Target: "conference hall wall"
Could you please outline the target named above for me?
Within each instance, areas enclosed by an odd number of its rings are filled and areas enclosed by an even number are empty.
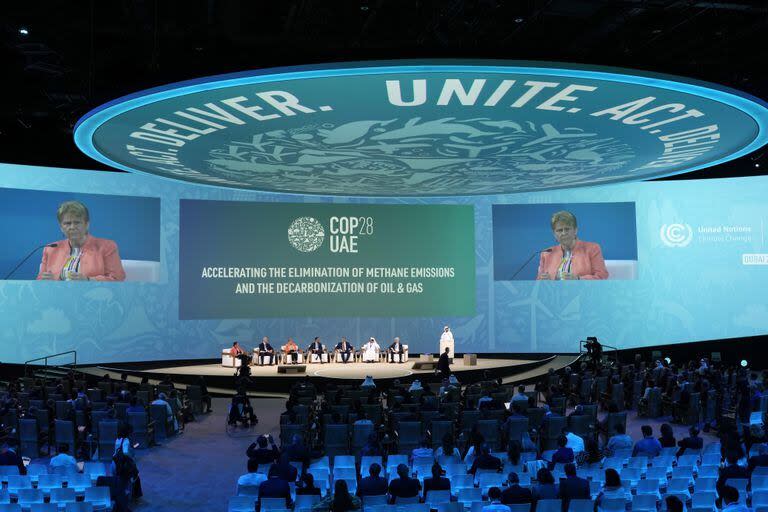
[[[435,351],[444,324],[453,327],[458,352],[497,353],[575,352],[580,339],[593,334],[609,345],[626,348],[756,335],[768,333],[768,308],[764,299],[768,276],[765,222],[768,218],[768,178],[641,183],[515,195],[449,198],[369,199],[268,194],[197,186],[140,175],[0,165],[1,273],[5,276],[30,250],[63,239],[55,218],[60,201],[77,198],[90,207],[92,235],[115,240],[124,260],[132,262],[129,278],[120,282],[35,281],[41,259],[39,251],[7,281],[0,283],[0,361],[16,362],[76,348],[79,362],[139,361],[214,357],[235,338],[250,347],[264,335],[281,344],[289,335],[306,345],[317,335],[330,344],[343,335],[357,345],[372,335],[385,344],[397,335],[415,352]],[[609,274],[606,280],[542,281],[534,279],[556,244],[550,225],[551,214],[564,209],[577,216],[579,239],[600,244]]]

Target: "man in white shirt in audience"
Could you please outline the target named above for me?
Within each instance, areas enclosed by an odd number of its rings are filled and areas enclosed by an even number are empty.
[[[624,425],[619,424],[614,427],[616,432],[608,441],[606,447],[610,454],[614,454],[617,450],[628,449],[633,449],[634,443],[631,437],[625,433],[625,429]]]
[[[565,429],[563,433],[567,439],[566,447],[572,449],[575,455],[576,454],[583,452],[585,448],[585,444],[583,439],[579,436]]]
[[[58,454],[50,459],[49,466],[52,468],[64,466],[69,466],[77,468],[77,463],[76,459],[72,456],[68,454],[69,448],[68,443],[60,443],[58,446]]]
[[[494,486],[489,489],[488,494],[490,504],[483,507],[481,512],[510,512],[510,507],[501,503],[501,492],[500,488]]]

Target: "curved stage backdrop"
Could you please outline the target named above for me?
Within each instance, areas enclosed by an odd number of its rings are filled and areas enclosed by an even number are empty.
[[[620,348],[754,335],[768,333],[768,309],[763,299],[768,279],[768,249],[765,244],[768,178],[638,183],[499,196],[404,199],[313,197],[209,188],[139,175],[0,165],[1,271],[4,276],[33,248],[62,239],[56,223],[56,207],[64,199],[75,198],[91,206],[91,233],[116,241],[123,259],[160,267],[157,279],[131,279],[112,283],[35,281],[41,253],[37,252],[0,288],[0,361],[15,362],[76,348],[79,362],[131,361],[214,357],[235,338],[250,347],[265,334],[281,344],[289,335],[307,345],[315,335],[329,343],[344,335],[356,345],[373,335],[383,343],[398,335],[414,352],[435,351],[444,324],[453,327],[457,352],[574,352],[580,339],[591,335]],[[553,254],[545,250],[555,244],[549,218],[557,210],[569,210],[577,216],[579,238],[600,244],[609,274],[607,280],[535,281],[537,266]]]

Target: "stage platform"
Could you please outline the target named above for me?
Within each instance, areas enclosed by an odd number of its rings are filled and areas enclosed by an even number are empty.
[[[407,363],[333,363],[305,365],[306,373],[278,373],[278,366],[251,366],[251,382],[248,387],[249,395],[267,397],[283,397],[298,380],[309,377],[312,382],[321,389],[331,383],[346,384],[360,383],[366,375],[371,375],[378,384],[387,385],[396,379],[406,383],[418,378],[424,382],[437,382],[441,379],[431,370],[422,370],[413,368],[419,361],[418,357],[412,357]],[[181,386],[194,383],[200,375],[204,377],[210,392],[219,395],[231,395],[235,386],[235,369],[221,366],[219,361],[211,360],[117,363],[94,366],[81,366],[79,370],[94,376],[102,376],[107,373],[114,379],[119,379],[121,374],[127,374],[130,382],[138,382],[145,377],[153,384],[168,375],[174,383]],[[557,368],[570,364],[577,356],[550,356],[526,359],[518,358],[478,357],[476,365],[465,365],[461,357],[455,358],[451,368],[461,382],[468,382],[481,379],[486,371],[491,378],[502,378],[505,384],[514,383],[517,375],[529,380],[547,372],[550,367]]]

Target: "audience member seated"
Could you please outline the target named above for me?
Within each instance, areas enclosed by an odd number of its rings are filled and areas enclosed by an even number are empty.
[[[531,489],[519,486],[519,476],[514,472],[510,472],[508,476],[508,487],[501,493],[501,503],[506,505],[513,504],[518,504],[533,503],[533,497]]]
[[[749,458],[748,465],[750,473],[754,470],[755,467],[764,467],[768,466],[768,445],[764,444],[761,444],[758,449],[759,450],[759,454]]]
[[[278,476],[282,479],[288,482],[294,482],[297,480],[298,472],[297,468],[291,464],[289,458],[286,454],[282,454],[279,458],[277,462],[271,466],[270,470],[274,467],[278,473]]]
[[[422,438],[420,442],[419,447],[413,449],[411,455],[411,459],[420,458],[434,458],[434,453],[427,438]]]
[[[165,406],[167,415],[166,420],[168,424],[167,427],[170,433],[175,433],[179,430],[179,426],[170,404],[168,401],[168,396],[164,393],[159,393],[158,398],[150,403],[153,405],[161,405]]]
[[[379,441],[376,432],[369,434],[366,444],[360,449],[359,454],[360,457],[367,456],[383,456],[383,450],[380,442]]]
[[[424,478],[423,498],[426,499],[428,491],[451,490],[451,484],[449,479],[442,476],[443,474],[443,468],[438,464],[436,463],[432,465],[431,472],[432,476],[429,478]]]
[[[557,441],[558,445],[558,449],[553,453],[552,458],[550,465],[550,469],[554,468],[556,464],[563,463],[573,463],[575,458],[573,449],[567,447],[567,438],[562,434]]]
[[[435,449],[434,454],[435,459],[438,460],[442,455],[450,456],[452,455],[458,459],[461,459],[459,448],[455,446],[455,442],[452,433],[446,433],[443,437],[441,446]]]
[[[579,465],[584,464],[588,464],[588,465],[601,463],[604,458],[603,450],[600,449],[597,440],[594,438],[587,439],[585,451],[579,455],[578,460]]]
[[[300,480],[297,485],[295,491],[296,495],[321,495],[321,489],[314,485],[314,478],[313,474],[307,472],[302,475]]]
[[[632,439],[625,431],[625,426],[621,424],[617,424],[615,427],[616,434],[610,437],[606,446],[609,455],[613,455],[617,450],[628,449],[632,449],[634,444]]]
[[[724,486],[721,495],[723,507],[721,512],[748,512],[751,510],[743,504],[739,503],[739,491],[735,488],[731,486]]]
[[[578,454],[584,451],[585,447],[585,442],[581,437],[567,429],[564,429],[563,432],[567,439],[567,447],[573,450],[574,454]]]
[[[259,487],[259,501],[258,506],[260,507],[262,498],[285,498],[286,508],[290,508],[292,504],[290,488],[288,480],[281,478],[281,471],[277,464],[274,464],[269,468],[268,479],[262,482]]]
[[[602,511],[602,503],[604,499],[609,499],[626,498],[625,489],[623,488],[619,474],[614,468],[605,469],[605,481],[602,489],[595,500],[595,506],[598,511]]]
[[[561,479],[559,487],[559,497],[562,501],[562,511],[567,511],[571,499],[590,499],[590,488],[589,483],[586,479],[578,477],[576,471],[576,467],[573,463],[569,463],[564,466],[566,478]]]
[[[398,477],[390,481],[388,491],[390,504],[396,504],[398,498],[411,498],[420,495],[421,485],[418,479],[410,478],[409,473],[409,467],[404,464],[399,464],[397,468]]]
[[[49,468],[54,468],[64,466],[68,466],[77,469],[77,460],[72,456],[68,454],[69,450],[69,443],[60,443],[57,448],[58,452],[56,456],[52,457],[49,463]]]
[[[728,479],[750,479],[750,473],[748,468],[738,464],[739,459],[735,453],[730,453],[726,459],[727,464],[719,469],[719,477],[716,484],[716,488],[719,495],[722,497],[725,484]]]
[[[678,443],[679,449],[676,455],[679,456],[683,454],[686,449],[690,449],[699,450],[703,448],[703,439],[699,435],[699,429],[695,426],[691,426],[689,429],[689,437],[681,439]]]
[[[360,479],[356,493],[358,497],[371,496],[377,496],[386,495],[388,490],[388,484],[387,479],[380,476],[381,466],[377,463],[372,463],[369,468],[369,475]]]
[[[661,445],[659,441],[653,437],[652,427],[648,425],[642,425],[641,430],[644,438],[635,444],[632,455],[635,456],[644,456],[650,458],[657,456],[661,451]]]
[[[305,469],[308,465],[310,460],[311,453],[304,443],[301,436],[297,434],[292,436],[291,444],[282,448],[282,452],[289,462],[301,462]]]
[[[257,473],[255,466],[252,470],[249,463],[248,473],[243,474],[239,477],[237,482],[238,488],[245,486],[260,486],[262,482],[267,481],[267,475],[263,473]]]
[[[482,507],[482,512],[509,512],[509,507],[501,502],[501,498],[502,494],[499,488],[494,486],[489,489],[488,496],[491,504]]]
[[[344,512],[361,509],[361,499],[349,493],[346,480],[336,480],[334,486],[334,492],[329,494],[323,499],[312,507],[312,512]]]
[[[536,478],[537,484],[531,487],[532,495],[534,500],[547,499],[559,499],[559,489],[551,472],[546,468],[540,468],[537,473]]]
[[[660,443],[662,448],[673,447],[677,447],[677,442],[674,436],[672,427],[669,424],[665,423],[660,426],[660,433],[661,435],[658,439]]]
[[[256,471],[259,465],[264,464],[272,464],[276,462],[279,456],[279,452],[271,435],[267,434],[258,437],[257,442],[251,444],[248,448],[246,453],[248,457],[248,471]]]
[[[26,475],[27,473],[26,468],[21,457],[11,448],[8,441],[3,441],[0,445],[0,466],[14,466],[18,467],[20,475]]]
[[[670,495],[665,498],[665,501],[667,512],[684,512],[684,505],[682,501],[678,497],[674,495]]]
[[[468,472],[474,475],[478,469],[487,469],[501,471],[502,467],[502,461],[497,457],[491,455],[489,447],[486,445],[481,445],[480,454],[474,460],[471,467]]]

